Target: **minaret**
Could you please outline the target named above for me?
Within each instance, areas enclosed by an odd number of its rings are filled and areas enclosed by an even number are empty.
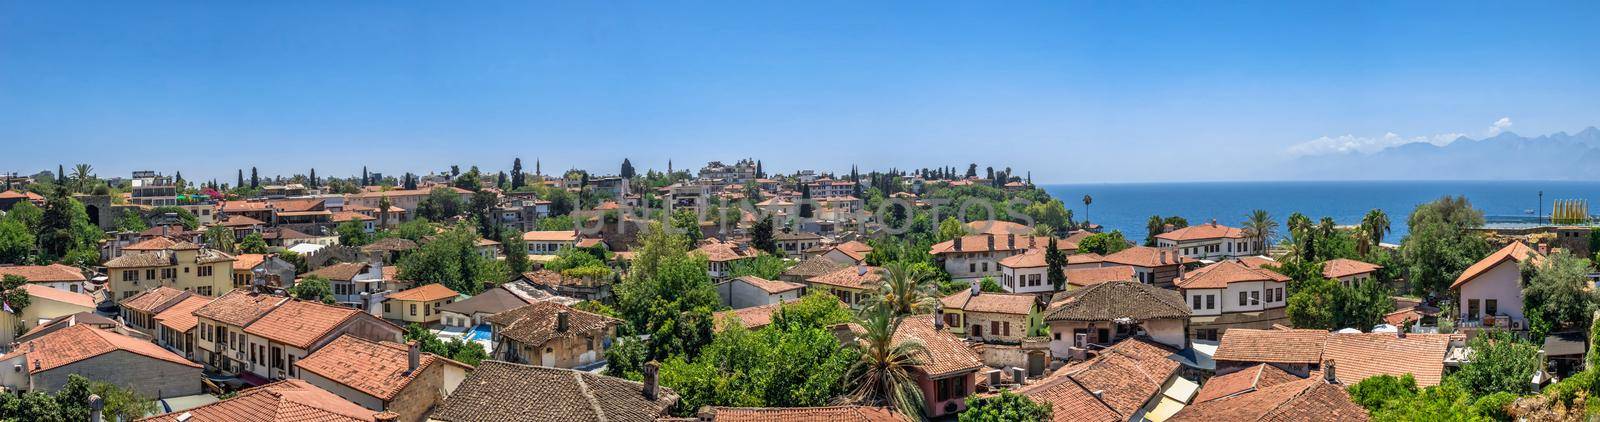
[[[673,172],[672,165],[672,160],[671,162],[670,158],[667,167],[667,172],[670,176]]]
[[[541,164],[538,158],[536,158],[536,162],[535,171],[536,176],[542,176],[541,165]]]

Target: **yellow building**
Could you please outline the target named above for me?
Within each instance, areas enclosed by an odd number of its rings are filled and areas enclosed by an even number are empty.
[[[42,322],[47,322],[54,319],[82,312],[94,312],[96,304],[94,298],[87,294],[71,292],[35,284],[25,284],[21,286],[30,296],[30,303],[15,315],[10,312],[0,312],[0,343],[10,344],[16,337],[37,326]]]
[[[162,250],[126,254],[105,263],[109,279],[108,287],[113,300],[120,301],[152,288],[164,286],[208,296],[220,295],[232,289],[234,257],[226,253],[187,242],[180,242]]]
[[[388,295],[384,302],[384,318],[395,321],[410,323],[418,323],[424,326],[439,322],[441,318],[439,309],[441,305],[453,302],[459,297],[458,293],[440,284],[434,283],[406,290]]]

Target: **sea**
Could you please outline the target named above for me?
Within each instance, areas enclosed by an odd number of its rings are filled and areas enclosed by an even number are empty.
[[[1192,225],[1214,221],[1239,228],[1253,209],[1266,209],[1280,225],[1292,212],[1299,212],[1317,221],[1326,215],[1341,225],[1357,224],[1369,210],[1380,209],[1389,215],[1392,231],[1383,242],[1398,243],[1408,232],[1406,217],[1418,205],[1446,196],[1465,196],[1473,206],[1484,211],[1490,224],[1534,222],[1538,214],[1549,215],[1552,204],[1558,200],[1583,199],[1594,205],[1591,214],[1600,214],[1600,181],[1295,181],[1291,182],[1088,183],[1040,185],[1053,196],[1065,202],[1077,221],[1085,219],[1104,227],[1104,231],[1121,230],[1129,239],[1142,239],[1146,231],[1146,222],[1151,215],[1182,216]],[[1082,200],[1088,194],[1093,200],[1086,208]]]

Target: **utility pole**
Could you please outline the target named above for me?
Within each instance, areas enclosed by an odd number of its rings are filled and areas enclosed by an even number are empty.
[[[1538,213],[1536,214],[1537,224],[1543,224],[1542,205],[1542,199],[1543,193],[1541,189],[1538,193],[1539,200],[1538,209]]]

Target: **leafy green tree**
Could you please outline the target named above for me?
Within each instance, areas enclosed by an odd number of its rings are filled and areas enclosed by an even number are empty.
[[[1045,259],[1047,266],[1047,272],[1046,276],[1047,282],[1057,290],[1064,290],[1066,284],[1065,267],[1068,263],[1068,255],[1058,247],[1058,240],[1053,237],[1050,237],[1046,248]]]
[[[209,227],[204,233],[204,239],[209,246],[215,249],[232,253],[235,249],[235,234],[233,230],[227,227],[218,225]]]
[[[458,337],[453,338],[449,341],[442,340],[419,324],[412,323],[407,326],[404,333],[404,339],[408,342],[417,342],[420,351],[452,359],[470,365],[475,366],[489,357],[481,344]]]
[[[967,227],[961,221],[954,217],[948,217],[940,222],[935,240],[939,242],[949,241],[967,234]]]
[[[76,251],[88,250],[97,250],[103,234],[97,227],[90,223],[83,205],[76,200],[65,195],[60,188],[47,195],[47,202],[40,220],[40,228],[36,231],[40,250],[47,261],[59,260]]]
[[[1002,390],[999,395],[984,397],[974,395],[967,398],[967,410],[958,415],[958,421],[963,422],[997,422],[1020,421],[1047,421],[1052,420],[1052,407],[1047,403],[1038,403],[1022,395],[1014,393],[1008,390]]]
[[[692,242],[698,241],[705,238],[701,230],[698,217],[695,212],[688,210],[677,210],[671,216],[671,224],[673,228],[681,232]]]
[[[1539,369],[1539,346],[1506,332],[1497,331],[1481,332],[1469,341],[1472,354],[1470,361],[1449,377],[1451,383],[1458,385],[1474,398],[1498,392],[1521,394],[1529,393],[1531,376]]]
[[[1550,332],[1568,329],[1586,329],[1596,308],[1597,295],[1588,285],[1589,265],[1587,261],[1564,251],[1560,251],[1549,255],[1538,263],[1528,259],[1520,265],[1525,283],[1522,296],[1524,313],[1529,322],[1529,330],[1533,338],[1542,338]]]
[[[291,287],[288,291],[290,295],[298,299],[313,301],[319,301],[325,304],[334,304],[335,300],[329,280],[319,276],[313,275],[302,278]]]
[[[1488,244],[1482,236],[1469,230],[1484,225],[1483,212],[1474,208],[1465,197],[1445,197],[1438,200],[1418,206],[1408,217],[1409,234],[1403,239],[1400,251],[1413,292],[1419,294],[1442,294],[1447,292],[1449,284],[1466,268],[1490,252]]]
[[[181,225],[187,230],[196,230],[199,226],[198,218],[190,211],[181,207],[168,205],[154,208],[150,210],[151,215],[160,216],[170,214],[175,215],[179,220]]]
[[[124,210],[118,218],[116,222],[116,230],[126,232],[143,232],[149,228],[147,224],[139,213],[132,210]]]
[[[258,233],[250,233],[239,242],[238,249],[240,253],[257,254],[263,254],[268,252],[268,246],[265,242],[264,238]]]
[[[1370,281],[1347,287],[1322,276],[1322,263],[1308,264],[1295,259],[1288,259],[1274,269],[1291,278],[1288,301],[1285,311],[1293,325],[1298,328],[1313,328],[1330,329],[1353,328],[1368,330],[1381,323],[1384,315],[1393,310],[1393,303],[1389,290],[1378,283]]]
[[[1052,199],[1047,201],[1032,203],[1023,208],[1023,213],[1033,219],[1035,225],[1057,228],[1063,228],[1070,227],[1074,224],[1072,211],[1067,209],[1062,201]]]
[[[618,310],[636,332],[650,334],[645,360],[663,361],[673,356],[683,355],[692,358],[700,348],[711,341],[713,313],[721,301],[706,271],[707,263],[701,254],[689,254],[686,237],[663,230],[659,223],[651,223],[640,235],[634,262],[628,275],[616,288]],[[637,368],[620,368],[621,373],[637,372]]]
[[[434,226],[425,220],[415,219],[400,224],[390,231],[388,235],[413,241],[421,244],[425,238],[435,235],[437,232]]]
[[[538,220],[538,229],[542,231],[565,231],[574,229],[574,222],[570,216],[565,215],[546,217]]]
[[[36,422],[65,422],[69,421],[64,415],[63,409],[52,395],[39,391],[31,391],[22,395],[16,407],[16,412],[12,413],[14,420]]]
[[[439,283],[457,292],[470,295],[477,294],[487,284],[498,284],[509,279],[509,270],[505,263],[479,255],[476,249],[477,237],[475,231],[465,225],[459,225],[435,236],[416,250],[400,259],[400,279],[415,281],[418,285]]]
[[[990,277],[983,277],[980,281],[980,291],[987,293],[998,293],[1005,292],[1004,288],[996,282],[994,278]]]
[[[775,328],[750,331],[735,323],[720,333],[691,360],[682,356],[671,357],[661,368],[661,383],[682,395],[674,413],[682,415],[692,414],[704,405],[775,407],[797,407],[822,406],[843,392],[843,376],[857,358],[854,349],[840,348],[838,340],[830,331],[819,327],[796,326],[788,330]]]
[[[362,222],[355,220],[351,220],[340,223],[335,230],[338,234],[340,244],[346,246],[357,247],[369,244],[375,240],[373,235],[367,232],[365,226]]]
[[[105,382],[92,381],[77,374],[70,374],[66,384],[56,392],[55,399],[61,411],[61,415],[65,420],[76,421],[89,420],[90,411],[89,402],[89,395],[99,395],[102,401],[102,413],[107,420],[117,420],[132,421],[157,412],[158,407],[155,401],[139,394],[131,388],[125,388]]]
[[[1407,399],[1393,401],[1371,414],[1371,420],[1387,422],[1416,421],[1480,422],[1492,421],[1488,417],[1478,414],[1474,408],[1474,401],[1471,395],[1458,385],[1447,382],[1442,384],[1426,388]]]
[[[25,264],[34,253],[35,237],[25,224],[18,219],[4,218],[0,220],[0,264]]]
[[[751,230],[751,245],[757,249],[772,255],[782,256],[783,252],[779,250],[775,242],[773,222],[771,214],[765,216],[754,224]]]
[[[935,276],[927,266],[901,261],[886,264],[877,270],[882,272],[882,282],[878,285],[877,294],[868,297],[868,306],[885,308],[894,315],[899,316],[930,312],[939,306],[937,287],[934,283]]]
[[[20,201],[14,205],[5,215],[6,219],[17,221],[24,224],[31,233],[39,233],[44,230],[43,221],[44,210],[28,201]]]
[[[1269,212],[1263,209],[1256,209],[1249,214],[1243,225],[1244,230],[1247,237],[1255,239],[1256,245],[1256,250],[1263,251],[1276,233],[1278,224],[1271,216]]]
[[[1398,377],[1391,375],[1380,375],[1367,378],[1356,384],[1349,386],[1347,390],[1351,397],[1352,401],[1364,407],[1370,412],[1376,412],[1390,402],[1409,400],[1417,394],[1418,390],[1414,377],[1409,373]]]
[[[1114,231],[1107,233],[1098,233],[1085,237],[1079,244],[1079,253],[1094,253],[1104,255],[1115,253],[1131,247],[1131,246],[1120,231]]]
[[[733,261],[730,265],[730,274],[734,277],[750,275],[770,280],[775,280],[792,265],[788,260],[772,255],[762,255],[754,258]]]
[[[421,200],[417,206],[416,213],[423,218],[431,221],[440,222],[462,215],[465,206],[459,194],[451,188],[445,187],[438,187],[431,190],[428,195]]]
[[[833,295],[820,291],[812,291],[795,302],[783,304],[773,316],[772,326],[782,330],[792,330],[800,328],[827,328],[836,324],[854,321],[854,313]]]
[[[523,232],[516,230],[502,230],[501,242],[505,249],[506,257],[505,263],[514,274],[518,274],[529,271],[530,267],[528,256],[527,242],[523,238]]]

